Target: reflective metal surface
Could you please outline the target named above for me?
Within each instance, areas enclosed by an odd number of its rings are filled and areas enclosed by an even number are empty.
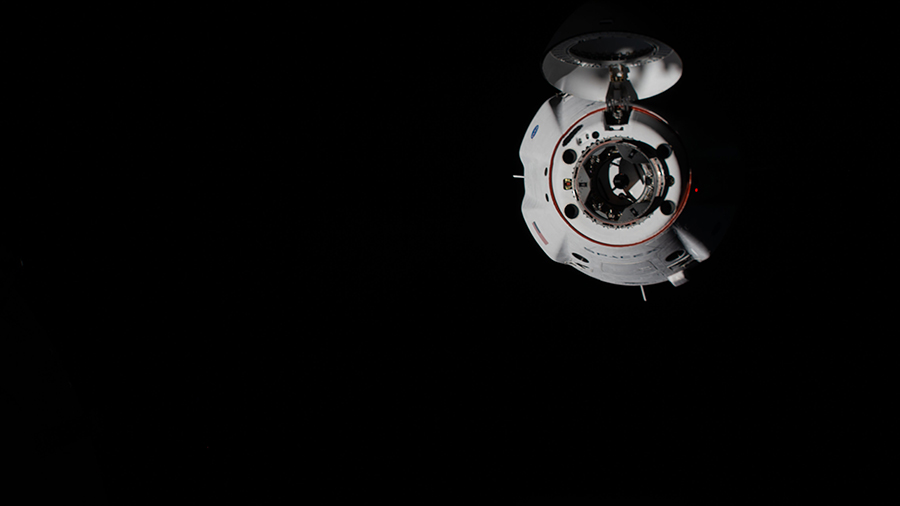
[[[582,35],[568,39],[555,46],[545,57],[542,67],[544,75],[548,82],[561,91],[588,100],[605,101],[611,78],[621,72],[623,67],[627,67],[629,80],[639,100],[656,95],[672,87],[682,75],[682,60],[673,49],[660,41],[641,35],[619,32],[603,32]]]

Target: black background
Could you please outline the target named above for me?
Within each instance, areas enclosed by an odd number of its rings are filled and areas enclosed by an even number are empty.
[[[319,492],[441,495],[472,492],[574,494],[598,477],[618,494],[686,493],[705,483],[761,487],[806,481],[823,484],[835,470],[848,479],[878,479],[869,457],[878,448],[882,370],[869,362],[878,347],[865,317],[867,298],[845,263],[848,216],[830,195],[843,158],[832,130],[847,124],[831,102],[851,45],[842,11],[786,14],[775,4],[645,10],[659,38],[676,49],[685,63],[684,76],[672,90],[644,102],[676,126],[689,152],[696,189],[687,206],[728,205],[735,213],[721,245],[685,286],[653,285],[643,303],[638,289],[603,284],[546,258],[521,219],[520,142],[536,110],[556,91],[541,78],[540,60],[578,4],[350,6],[337,12],[249,12],[239,9],[24,14],[14,37],[11,162],[4,171],[4,402],[17,429],[8,436],[22,462],[21,485],[32,491],[124,501],[178,497],[304,497]]]

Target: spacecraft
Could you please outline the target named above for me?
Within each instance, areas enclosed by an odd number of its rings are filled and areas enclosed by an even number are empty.
[[[691,172],[683,146],[672,126],[661,115],[640,104],[640,100],[665,92],[682,76],[682,60],[675,50],[659,40],[634,33],[610,31],[581,34],[556,43],[544,57],[542,68],[545,79],[560,92],[542,104],[526,131],[520,149],[525,190],[521,211],[529,231],[549,258],[607,283],[642,287],[668,281],[675,287],[687,282],[686,270],[710,258],[710,248],[681,217],[692,193]]]

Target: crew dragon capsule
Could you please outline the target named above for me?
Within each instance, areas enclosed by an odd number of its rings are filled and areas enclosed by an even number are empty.
[[[524,167],[525,194],[522,205],[523,219],[536,242],[552,260],[572,266],[587,275],[611,284],[642,286],[668,281],[677,287],[687,281],[685,270],[710,257],[710,249],[679,220],[691,194],[691,173],[681,141],[665,119],[637,102],[663,92],[675,85],[682,73],[682,61],[676,52],[661,41],[635,33],[605,32],[576,36],[558,43],[546,55],[541,66],[546,79],[561,92],[547,100],[535,115],[522,140],[519,154]]]

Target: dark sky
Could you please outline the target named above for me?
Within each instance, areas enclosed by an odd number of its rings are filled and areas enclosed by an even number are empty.
[[[267,495],[281,489],[301,498],[324,486],[338,495],[378,488],[405,494],[471,492],[574,493],[584,478],[599,476],[646,495],[675,480],[686,491],[700,475],[712,481],[774,478],[812,461],[838,465],[859,446],[847,431],[881,415],[870,386],[882,373],[865,365],[871,353],[856,342],[864,293],[845,284],[852,275],[832,262],[846,244],[832,232],[853,219],[834,198],[840,159],[826,127],[836,121],[830,101],[847,47],[802,58],[784,57],[826,34],[802,17],[771,16],[758,4],[712,11],[693,7],[654,12],[656,36],[676,49],[685,63],[684,77],[673,89],[644,103],[678,128],[689,153],[697,191],[687,205],[730,205],[735,216],[723,242],[686,286],[651,285],[644,304],[637,289],[604,284],[546,258],[522,221],[519,144],[534,113],[556,91],[541,78],[540,61],[556,30],[577,6],[555,3],[539,10],[519,5],[431,6],[417,13],[375,5],[327,16],[234,10],[89,13],[28,17],[16,38],[13,161],[5,168],[3,254],[4,401],[18,430],[8,435],[29,463],[21,474],[66,496],[103,494],[115,503],[133,497]]]

